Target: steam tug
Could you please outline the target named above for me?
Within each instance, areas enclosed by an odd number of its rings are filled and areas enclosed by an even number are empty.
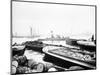
[[[94,39],[94,35],[92,35],[92,36],[89,40],[79,39],[70,39],[66,40],[66,44],[73,45],[71,46],[76,46],[81,48],[81,50],[86,50],[90,52],[96,52],[96,40]]]

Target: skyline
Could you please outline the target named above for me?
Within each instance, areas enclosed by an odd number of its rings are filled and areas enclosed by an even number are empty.
[[[82,34],[82,33],[91,34],[95,34],[95,9],[94,7],[80,6],[66,5],[50,4],[35,3],[19,2],[13,2],[12,5],[13,6],[12,9],[13,10],[12,13],[12,19],[13,17],[12,24],[12,28],[13,34],[17,33],[17,35],[26,36],[30,35],[30,27],[32,27],[34,35],[35,34],[41,35],[45,36],[48,36],[48,33],[49,35],[52,30],[54,33],[54,34],[66,36]]]

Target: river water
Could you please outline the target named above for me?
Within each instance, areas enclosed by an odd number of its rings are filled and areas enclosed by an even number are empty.
[[[12,44],[16,43],[19,44],[20,44],[27,41],[34,41],[39,39],[37,38],[12,38]],[[64,41],[41,41],[44,43],[51,44],[62,45],[66,45],[66,42]]]
[[[16,43],[19,44],[20,44],[27,41],[35,41],[39,39],[40,38],[12,38],[12,44]],[[63,40],[59,41],[41,41],[46,44],[47,44],[60,45],[72,48],[75,48],[75,46],[73,46],[66,44],[66,41],[65,40],[61,41]]]

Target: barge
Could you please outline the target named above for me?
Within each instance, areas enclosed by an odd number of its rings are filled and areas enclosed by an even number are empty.
[[[50,47],[48,48],[44,48],[44,50],[43,50],[45,54],[45,56],[44,60],[47,61],[48,61],[55,64],[56,65],[60,66],[64,68],[68,69],[73,66],[77,66],[82,68],[80,69],[95,69],[96,67],[96,61],[94,57],[92,56],[90,55],[92,54],[86,54],[88,53],[83,54],[85,53],[82,54],[82,52],[80,53],[76,51],[72,51],[71,49],[67,48],[58,47],[56,48],[50,49]]]

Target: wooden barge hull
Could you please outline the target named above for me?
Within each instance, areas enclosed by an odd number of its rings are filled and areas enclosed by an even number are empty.
[[[86,63],[80,62],[76,60],[68,58],[65,58],[61,56],[53,54],[45,54],[45,56],[44,60],[47,61],[48,61],[54,64],[62,67],[67,69],[68,68],[72,66],[80,66],[84,69],[95,69],[95,66],[91,65]]]
[[[93,60],[89,61],[85,61],[73,58],[73,57],[61,55],[59,52],[58,54],[53,52],[53,50],[49,51],[45,51],[45,56],[44,60],[47,61],[48,61],[55,64],[56,65],[60,66],[64,68],[68,68],[72,66],[79,66],[85,69],[95,69],[96,67],[96,61],[95,60],[91,61]]]

